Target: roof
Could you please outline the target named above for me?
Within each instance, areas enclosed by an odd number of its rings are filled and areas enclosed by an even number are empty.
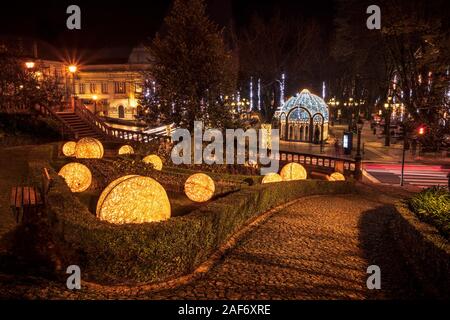
[[[319,114],[323,116],[326,123],[329,119],[329,115],[328,106],[323,99],[318,96],[310,93],[306,88],[299,93],[295,96],[287,100],[276,113],[274,117],[289,116],[289,120],[294,120],[307,121],[311,118]],[[320,116],[314,117],[316,118]]]

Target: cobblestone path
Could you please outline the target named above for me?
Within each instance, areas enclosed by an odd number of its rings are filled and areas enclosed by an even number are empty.
[[[29,285],[4,286],[2,294],[24,297],[92,299],[266,299],[394,299],[417,298],[416,293],[421,291],[414,283],[402,261],[390,236],[389,222],[394,212],[388,201],[381,201],[372,197],[365,198],[358,195],[344,195],[342,196],[318,196],[301,199],[294,204],[277,212],[254,230],[250,232],[208,273],[201,278],[180,287],[156,292],[140,292],[132,296],[118,290],[108,293],[83,289],[76,293],[65,291],[61,284],[47,283],[43,287],[38,280],[31,289]],[[368,290],[366,285],[367,269],[371,265],[378,265],[381,269],[381,290]]]

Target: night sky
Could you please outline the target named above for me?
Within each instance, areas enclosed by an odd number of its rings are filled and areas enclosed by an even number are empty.
[[[165,16],[169,12],[171,0],[130,0],[126,1],[108,0],[92,0],[88,1],[72,0],[19,1],[8,2],[7,9],[3,8],[0,12],[0,35],[14,35],[39,38],[48,42],[60,48],[93,48],[133,46],[152,38],[159,29]],[[283,15],[311,17],[318,20],[321,24],[331,28],[334,9],[332,0],[316,0],[310,1],[292,0],[208,0],[210,17],[224,27],[231,19],[238,29],[244,26],[250,17],[256,13],[268,17],[278,9]],[[69,31],[66,27],[66,8],[73,3],[80,6],[82,14],[82,31]]]

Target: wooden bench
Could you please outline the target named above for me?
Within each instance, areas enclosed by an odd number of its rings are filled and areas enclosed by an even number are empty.
[[[23,222],[28,222],[35,217],[40,213],[45,204],[45,197],[48,192],[51,183],[51,179],[47,169],[44,167],[42,175],[42,186],[41,190],[34,186],[13,186],[11,190],[10,201],[10,206],[12,210],[15,217],[16,223]]]

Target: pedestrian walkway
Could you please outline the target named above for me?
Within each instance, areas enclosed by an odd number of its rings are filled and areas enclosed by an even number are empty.
[[[65,290],[63,283],[45,282],[35,280],[14,285],[5,281],[0,290],[0,296],[83,299],[383,299],[392,298],[396,299],[417,298],[421,290],[417,288],[394,243],[389,223],[395,213],[389,204],[392,199],[385,200],[377,198],[378,192],[365,198],[360,195],[318,196],[299,199],[296,203],[275,213],[257,228],[250,232],[204,277],[182,286],[157,292],[139,291],[132,295],[122,289],[115,291],[114,287],[108,287],[108,290],[84,288],[77,292]],[[367,290],[366,281],[368,276],[367,269],[370,265],[377,265],[381,268],[382,290]]]

